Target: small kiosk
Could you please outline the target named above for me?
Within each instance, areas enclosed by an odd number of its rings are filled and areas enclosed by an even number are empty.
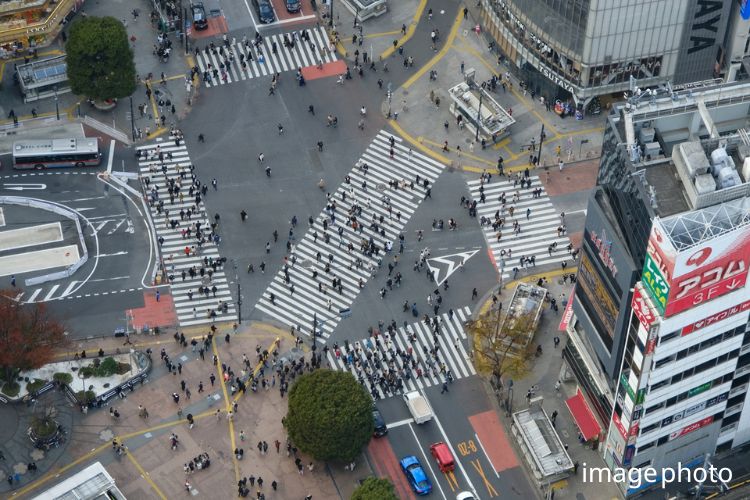
[[[37,60],[24,64],[18,65],[16,69],[16,76],[21,92],[26,103],[35,101],[40,99],[52,97],[71,91],[68,83],[66,59],[66,55],[60,55],[47,59]]]
[[[480,86],[474,85],[471,80],[467,79],[468,81],[460,83],[448,90],[451,99],[450,112],[456,117],[462,116],[461,121],[468,130],[480,140],[484,139],[488,142],[497,142],[510,134],[510,127],[516,121],[508,112],[493,99],[489,92]]]

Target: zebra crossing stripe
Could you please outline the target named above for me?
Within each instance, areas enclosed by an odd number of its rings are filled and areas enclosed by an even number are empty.
[[[394,363],[402,384],[399,390],[395,384],[377,384],[378,396],[390,397],[405,392],[442,384],[449,369],[455,380],[477,374],[463,344],[467,338],[463,325],[470,317],[470,307],[463,307],[455,310],[452,316],[447,312],[440,315],[437,358],[433,367],[428,354],[435,348],[432,331],[422,320],[397,329],[391,335],[386,332],[341,346],[337,345],[326,349],[326,357],[331,368],[352,373],[367,389],[372,395],[373,385],[363,370],[366,365],[378,375],[383,375],[389,368],[389,360]],[[397,352],[408,353],[410,348],[416,367],[415,369]],[[422,376],[417,376],[417,369],[421,370]],[[444,364],[444,370],[438,367]],[[379,356],[376,361],[375,354]]]
[[[329,63],[337,60],[335,52],[329,49],[328,37],[323,28],[307,29],[311,41],[296,40],[293,48],[285,47],[283,41],[283,33],[264,36],[259,50],[256,50],[252,44],[246,48],[242,42],[234,40],[230,43],[229,47],[235,55],[234,62],[227,58],[225,64],[226,82],[220,76],[216,78],[212,77],[211,81],[203,81],[204,86],[208,88],[273,74],[291,71],[295,71],[299,68],[317,65],[318,62]],[[200,50],[196,56],[197,65],[202,74],[219,68],[222,58],[218,53],[218,44],[216,54],[210,50]],[[244,57],[247,69],[243,69],[239,57],[241,53]],[[275,55],[273,51],[274,42],[277,49]],[[248,60],[248,55],[252,55],[252,60]],[[260,62],[260,57],[264,59]]]
[[[426,195],[426,188],[415,182],[418,176],[432,184],[442,172],[443,166],[427,157],[413,152],[394,136],[394,158],[390,156],[390,133],[381,130],[349,174],[350,181],[342,183],[330,197],[337,205],[335,224],[325,210],[317,217],[314,227],[308,228],[302,237],[294,240],[290,257],[289,284],[285,280],[283,269],[276,274],[255,307],[258,311],[288,326],[297,327],[303,332],[311,336],[314,320],[319,321],[316,329],[324,340],[331,335],[341,319],[340,311],[351,307],[360,293],[360,281],[363,287],[377,269],[381,257],[362,254],[359,242],[371,239],[382,249],[389,241],[397,248],[399,235],[409,219]],[[356,230],[345,221],[344,215],[355,201],[363,209],[358,219],[362,225]],[[373,215],[384,218],[383,235],[367,225]],[[334,277],[341,281],[341,293],[332,286]],[[390,215],[383,198],[387,196],[393,209]],[[360,169],[360,162],[368,163],[367,173]],[[324,231],[322,226],[324,219],[330,222],[328,230]],[[401,183],[402,187],[394,188],[393,181]],[[357,259],[361,259],[361,266],[357,266]],[[328,232],[329,242],[324,241]]]
[[[139,170],[142,177],[149,177],[149,192],[155,188],[171,215],[181,223],[172,230],[164,213],[158,213],[155,206],[149,206],[157,236],[164,239],[160,249],[167,273],[174,275],[170,288],[177,317],[181,327],[206,324],[216,321],[237,321],[237,312],[231,294],[230,287],[222,266],[218,266],[216,272],[212,272],[210,280],[196,272],[194,277],[190,277],[188,271],[194,267],[199,270],[203,265],[203,258],[216,260],[220,259],[220,254],[216,245],[212,242],[204,242],[198,254],[185,255],[185,248],[194,245],[194,240],[182,238],[181,231],[186,225],[199,222],[205,227],[209,227],[210,223],[203,202],[199,204],[195,213],[188,219],[180,220],[179,213],[181,209],[191,208],[194,204],[194,196],[185,196],[185,201],[181,202],[176,196],[174,203],[170,202],[166,179],[179,177],[178,168],[189,173],[190,159],[184,140],[178,146],[174,141],[174,136],[170,140],[137,147],[138,150],[154,151],[158,145],[164,156],[165,174],[158,159],[139,158]],[[208,286],[209,291],[207,295],[197,292],[196,288]],[[206,315],[208,310],[214,310],[217,314],[215,320]],[[227,312],[222,312],[219,307],[221,301],[227,304]],[[183,189],[187,192],[189,188],[183,181]],[[187,275],[183,281],[181,274],[184,270]],[[193,299],[187,294],[193,290]],[[216,292],[210,290],[215,286]],[[170,160],[168,154],[173,155]]]
[[[570,260],[570,255],[567,249],[570,241],[566,234],[559,236],[557,230],[561,223],[560,217],[545,190],[538,176],[531,176],[531,187],[519,188],[513,181],[494,179],[489,183],[482,184],[481,179],[468,182],[471,198],[477,201],[477,219],[484,217],[490,219],[490,224],[481,226],[499,272],[507,279],[510,275],[509,271],[515,267],[522,267],[518,259],[535,257],[535,265],[557,264]],[[502,238],[497,242],[496,233],[491,224],[497,211],[503,210],[500,198],[504,192],[506,199],[505,227],[501,228]],[[513,220],[518,220],[521,227],[520,234],[513,234]],[[485,203],[480,201],[481,197],[480,187],[484,187]],[[541,189],[540,197],[534,197],[533,193],[534,189]],[[550,254],[549,248],[554,242],[558,245]],[[528,208],[530,212],[529,220],[525,217]],[[510,207],[514,208],[513,217],[509,211]],[[514,195],[518,196],[517,201],[512,200]]]

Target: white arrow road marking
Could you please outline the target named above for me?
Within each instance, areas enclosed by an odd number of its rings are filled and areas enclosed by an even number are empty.
[[[17,191],[30,190],[44,190],[47,188],[47,184],[38,183],[5,183],[3,185],[4,189]]]
[[[439,287],[451,274],[464,265],[466,261],[478,252],[478,250],[471,251],[437,257],[427,259],[428,268],[435,273],[435,281]],[[430,261],[449,265],[443,277],[440,276],[440,267],[433,267]]]

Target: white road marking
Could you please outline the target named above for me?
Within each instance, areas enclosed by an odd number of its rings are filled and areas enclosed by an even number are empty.
[[[476,433],[475,432],[475,437],[480,446],[480,447],[485,455],[490,464],[492,464],[492,461],[488,455],[481,441]],[[498,478],[499,478],[499,472],[496,471],[494,465],[492,468]]]
[[[409,428],[419,448],[421,453],[424,460],[424,463],[429,469],[433,478],[434,478],[432,482],[437,486],[444,500],[447,500],[447,498],[438,479],[435,473],[431,463],[426,454],[414,430],[412,425],[409,425]]]
[[[43,300],[43,301],[47,302],[46,301],[50,300],[50,299],[59,287],[61,285],[54,285],[50,291],[47,294]]]
[[[116,141],[113,138],[110,143],[110,147],[109,152],[107,167],[107,172],[109,175],[112,171],[113,160],[114,154],[114,150]]]
[[[72,281],[62,294],[61,297],[65,297],[69,295],[74,287],[78,284],[78,281]]]

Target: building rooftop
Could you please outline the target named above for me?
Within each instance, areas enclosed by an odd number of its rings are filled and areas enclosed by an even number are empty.
[[[57,82],[62,83],[67,81],[67,72],[66,55],[60,55],[54,57],[30,62],[26,64],[22,64],[17,66],[16,70],[19,77],[19,82],[24,89],[32,89],[36,87],[53,84]]]
[[[545,411],[539,405],[533,404],[529,408],[513,414],[513,418],[521,438],[525,446],[529,451],[535,467],[540,474],[546,479],[567,474],[574,466],[559,436],[552,425]]]
[[[532,327],[527,334],[527,338],[524,347],[528,346],[533,337],[542,311],[544,298],[547,292],[545,288],[526,283],[519,283],[516,287],[508,307],[501,327],[501,331],[507,328],[513,328],[518,319],[522,317],[530,317],[532,321]]]
[[[750,225],[750,198],[745,197],[702,209],[672,216],[661,220],[663,226],[676,250],[680,252],[708,240],[745,226]]]
[[[480,87],[476,86],[470,86],[467,82],[462,82],[448,90],[449,94],[454,103],[466,112],[467,116],[476,117],[481,113],[481,120],[482,126],[487,133],[492,134],[499,134],[508,129],[511,125],[515,123],[515,119],[498,103],[497,103],[487,91]],[[481,112],[480,109],[480,95],[481,97]]]
[[[126,500],[126,498],[117,487],[114,480],[100,462],[96,462],[85,469],[59,483],[37,496],[32,500]]]
[[[720,85],[711,80],[676,90],[668,86],[644,91],[637,89],[629,95],[628,101],[617,105],[609,117],[620,145],[626,149],[631,175],[639,180],[643,195],[649,202],[656,216],[666,217],[723,203],[732,200],[750,196],[750,137],[745,129],[750,126],[750,82]]]

